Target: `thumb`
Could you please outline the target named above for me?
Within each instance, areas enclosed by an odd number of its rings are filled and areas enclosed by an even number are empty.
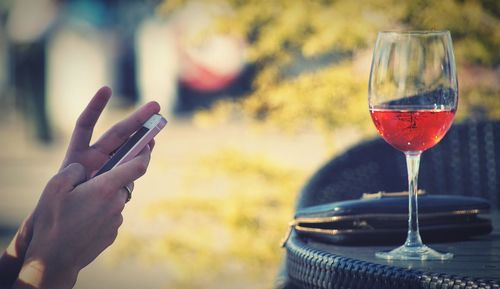
[[[84,166],[78,163],[71,163],[63,169],[50,180],[47,187],[49,187],[53,190],[62,191],[69,191],[80,184],[86,180],[86,172]]]
[[[145,174],[150,160],[150,149],[148,145],[141,151],[141,153],[131,160],[124,163],[104,173],[93,178],[92,181],[96,182],[104,191],[113,192],[117,191],[128,184],[134,181],[140,177]]]

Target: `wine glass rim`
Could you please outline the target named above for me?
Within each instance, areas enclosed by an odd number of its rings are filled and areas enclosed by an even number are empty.
[[[446,34],[451,32],[448,30],[384,30],[379,32],[379,34],[385,34],[404,35],[433,35]]]

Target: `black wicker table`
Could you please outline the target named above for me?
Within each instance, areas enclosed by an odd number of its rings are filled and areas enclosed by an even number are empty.
[[[317,242],[299,237],[294,233],[286,244],[287,257],[286,264],[288,276],[294,287],[303,288],[374,288],[386,288],[395,289],[404,288],[449,289],[468,288],[500,288],[500,212],[496,212],[490,215],[493,221],[494,231],[489,235],[480,237],[470,240],[451,243],[441,243],[429,244],[435,249],[454,253],[455,257],[451,260],[445,261],[387,261],[375,258],[374,252],[394,248],[394,246],[389,247],[375,246],[371,247],[361,246],[338,246]]]

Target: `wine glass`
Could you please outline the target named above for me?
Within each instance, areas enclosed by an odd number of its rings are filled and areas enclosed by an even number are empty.
[[[386,31],[378,34],[372,61],[369,84],[369,110],[373,121],[379,133],[385,141],[405,154],[406,158],[408,178],[409,206],[408,234],[405,244],[388,252],[376,252],[377,257],[390,260],[443,260],[452,258],[454,254],[438,252],[423,244],[419,233],[418,218],[417,186],[418,174],[421,153],[437,144],[444,136],[452,124],[457,107],[458,97],[458,88],[452,42],[449,31],[419,31],[397,32]]]

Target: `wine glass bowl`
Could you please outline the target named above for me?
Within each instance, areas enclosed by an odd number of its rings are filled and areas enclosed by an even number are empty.
[[[378,252],[375,256],[386,259],[419,260],[437,259],[442,260],[452,258],[452,253],[440,253],[424,245],[420,237],[418,226],[418,207],[417,192],[418,172],[421,153],[437,144],[444,136],[452,124],[457,107],[458,97],[458,88],[451,36],[448,31],[412,31],[408,32],[382,32],[378,34],[373,54],[369,84],[369,110],[374,124],[382,138],[391,145],[405,154],[407,163],[408,175],[409,209],[408,236],[404,245],[389,252]]]
[[[444,136],[451,125],[456,111],[452,110],[418,109],[411,110],[409,109],[377,109],[375,108],[370,110],[372,119],[380,135],[390,144],[397,149],[404,152],[421,152],[437,144]]]

